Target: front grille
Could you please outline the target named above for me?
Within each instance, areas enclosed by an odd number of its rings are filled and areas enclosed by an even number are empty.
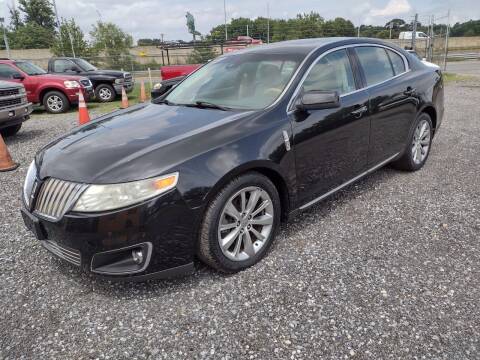
[[[9,89],[0,89],[0,97],[14,95],[18,95],[19,93],[19,88],[11,88]]]
[[[40,215],[56,220],[60,219],[71,208],[78,197],[87,187],[88,185],[71,182],[52,178],[48,178],[41,186],[35,205],[35,212]]]
[[[57,256],[77,266],[81,266],[81,254],[78,250],[67,247],[56,242],[51,240],[45,240],[41,241],[42,245],[48,250]]]
[[[22,99],[20,98],[13,98],[15,99],[10,99],[0,100],[0,107],[8,107],[16,105],[21,104]]]
[[[124,76],[125,82],[128,83],[132,82],[132,75],[130,73],[126,73]]]

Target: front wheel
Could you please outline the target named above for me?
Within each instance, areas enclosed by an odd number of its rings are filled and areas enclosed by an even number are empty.
[[[99,84],[95,89],[95,95],[96,99],[100,102],[110,102],[115,100],[116,94],[116,93],[114,89],[111,85],[105,84]]]
[[[412,171],[416,171],[423,167],[428,157],[432,143],[433,133],[433,128],[431,119],[429,115],[424,112],[417,117],[415,128],[405,151],[401,158],[392,163],[393,167],[401,170]]]
[[[70,107],[70,103],[66,96],[62,93],[58,91],[51,91],[44,95],[43,104],[47,112],[57,114],[67,112]]]
[[[220,190],[218,194],[208,205],[201,228],[198,250],[198,255],[201,260],[220,271],[230,273],[239,271],[255,264],[263,258],[273,242],[279,223],[281,209],[278,191],[272,182],[267,177],[255,172],[245,174],[234,179]]]

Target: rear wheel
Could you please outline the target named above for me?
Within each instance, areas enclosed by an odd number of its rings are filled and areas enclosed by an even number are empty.
[[[95,89],[95,95],[96,99],[100,102],[110,102],[114,100],[116,96],[115,90],[114,89],[111,85],[105,84],[99,84]]]
[[[198,252],[199,258],[209,265],[221,271],[229,273],[239,271],[255,264],[263,258],[273,242],[279,223],[281,207],[278,192],[272,182],[266,177],[258,173],[253,172],[238,177],[234,179],[224,187],[210,203],[206,211],[200,234]]]
[[[18,133],[22,126],[21,122],[20,124],[15,125],[4,128],[0,130],[1,135],[5,137],[12,136]]]
[[[408,144],[408,146],[401,158],[392,163],[392,166],[398,169],[409,171],[416,171],[423,167],[428,157],[430,151],[433,135],[433,128],[431,119],[429,115],[424,112],[417,117],[415,128]]]
[[[66,96],[62,93],[58,91],[51,91],[46,93],[43,99],[43,104],[46,110],[50,113],[63,113],[67,111],[70,107],[70,103]]]

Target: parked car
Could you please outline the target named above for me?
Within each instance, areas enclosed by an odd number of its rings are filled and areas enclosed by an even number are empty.
[[[415,50],[410,49],[406,49],[407,52],[413,56],[414,56],[424,63],[425,65],[433,68],[437,70],[440,70],[440,67],[437,65],[433,63],[426,60],[426,58],[422,58]]]
[[[134,87],[134,81],[131,73],[122,71],[112,70],[103,70],[97,68],[84,59],[80,58],[60,57],[60,58],[51,58],[48,63],[48,72],[56,74],[71,74],[86,77],[90,80],[93,86],[96,100],[103,102],[110,102],[115,100],[116,96],[121,95],[123,86],[128,94]]]
[[[235,272],[253,265],[265,256],[272,243],[281,220],[316,203],[387,164],[409,171],[420,170],[427,160],[433,139],[441,124],[444,110],[443,76],[396,46],[379,40],[355,38],[324,38],[280,42],[220,56],[186,78],[162,99],[103,116],[50,143],[39,152],[30,166],[25,180],[22,213],[26,224],[46,248],[58,256],[92,273],[110,278],[143,280],[155,277],[167,277],[192,271],[195,257],[221,271]]]
[[[172,78],[168,80],[163,80],[160,82],[155,84],[151,92],[151,99],[155,99],[165,94],[173,87],[183,80],[186,76],[180,76],[178,77]]]
[[[22,60],[0,59],[0,80],[3,80],[23,84],[26,90],[28,101],[34,104],[42,104],[49,113],[62,113],[68,111],[70,106],[78,103],[78,91],[82,91],[86,99],[90,98],[93,94],[93,89],[90,80],[84,77],[69,75],[57,75],[49,74],[44,70],[35,64]]]
[[[174,65],[162,66],[160,69],[162,80],[166,80],[171,79],[176,77],[185,76],[191,73],[195,70],[202,66],[202,64],[190,64],[188,65]]]
[[[2,136],[11,136],[16,134],[21,128],[24,121],[28,120],[32,111],[32,104],[28,102],[25,89],[23,85],[4,81],[0,81],[0,132]]]
[[[413,31],[403,31],[405,32],[400,32],[399,37],[399,39],[410,40],[412,39],[413,35]],[[429,38],[429,36],[423,32],[415,32],[416,36],[416,39],[425,40]]]

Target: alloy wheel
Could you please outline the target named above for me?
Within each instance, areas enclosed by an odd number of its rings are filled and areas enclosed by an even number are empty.
[[[112,93],[110,89],[106,88],[101,88],[98,93],[100,98],[103,100],[108,100],[112,97]]]
[[[411,148],[412,158],[415,164],[421,164],[426,158],[428,154],[430,146],[431,131],[429,122],[424,119],[420,121],[415,130]]]
[[[60,97],[56,95],[51,95],[53,96],[48,97],[47,102],[48,107],[53,111],[58,112],[56,111],[61,111],[63,107],[63,101]]]
[[[275,213],[272,200],[269,194],[264,190],[258,187],[252,186],[241,189],[235,193],[226,203],[221,213],[218,229],[218,239],[220,247],[224,255],[229,259],[233,261],[245,261],[256,255],[263,247],[267,242],[272,231]]]

